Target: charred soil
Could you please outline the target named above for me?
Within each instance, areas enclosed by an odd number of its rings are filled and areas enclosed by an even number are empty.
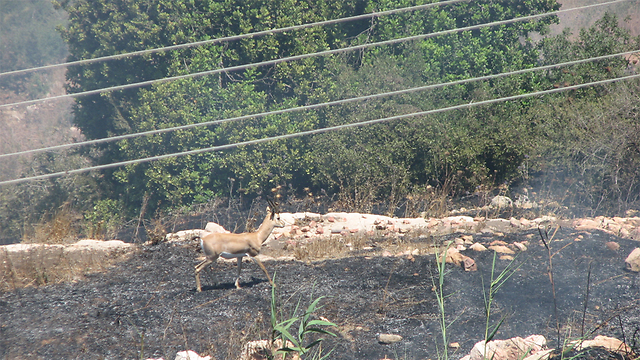
[[[105,271],[72,283],[18,289],[0,294],[0,357],[6,359],[125,359],[159,357],[172,360],[178,351],[189,349],[216,359],[236,359],[247,341],[269,338],[271,288],[260,268],[252,263],[244,267],[241,282],[243,289],[234,289],[235,265],[218,264],[202,274],[203,292],[196,293],[193,269],[199,255],[194,244],[163,243],[158,245],[141,247],[126,260]],[[310,262],[288,261],[265,261],[265,265],[276,281],[279,316],[290,315],[300,299],[303,306],[323,295],[322,308],[315,314],[337,324],[336,337],[327,336],[322,348],[327,352],[333,349],[330,359],[433,359],[437,357],[436,345],[441,338],[432,279],[437,275],[434,256],[370,256],[361,252],[356,256]],[[567,337],[579,338],[583,334],[615,336],[636,348],[640,337],[640,275],[624,270],[624,259],[639,243],[600,232],[580,232],[568,228],[559,230],[551,244],[556,297],[555,304],[548,273],[548,253],[536,231],[512,233],[498,239],[509,242],[529,240],[529,247],[514,260],[522,266],[495,296],[493,322],[507,317],[495,338],[543,334],[553,346]],[[448,332],[449,340],[461,344],[452,358],[459,358],[484,336],[485,326],[483,284],[489,284],[493,252],[465,252],[475,260],[479,270],[472,273],[448,264],[445,278],[447,321],[454,321]],[[375,335],[380,333],[399,334],[404,340],[390,345],[379,344]],[[476,241],[488,243],[498,238],[489,234],[476,236]],[[621,247],[614,251],[604,245],[615,240]],[[500,271],[510,261],[498,259],[496,271]],[[588,300],[585,307],[589,267],[591,271]],[[450,235],[434,239],[439,243],[454,236]]]

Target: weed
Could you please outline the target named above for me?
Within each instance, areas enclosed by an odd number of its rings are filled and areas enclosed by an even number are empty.
[[[487,343],[492,340],[499,329],[506,319],[504,315],[495,325],[491,326],[491,309],[496,295],[500,289],[513,274],[522,266],[523,262],[516,266],[515,263],[517,256],[496,276],[496,265],[497,253],[494,252],[491,268],[491,274],[489,287],[487,292],[483,281],[483,293],[485,308],[485,332],[484,336],[485,356]],[[448,329],[457,319],[447,323],[445,308],[445,300],[449,295],[444,295],[444,280],[447,273],[446,266],[446,255],[449,248],[453,243],[449,242],[442,253],[435,251],[436,261],[436,267],[438,274],[436,279],[432,278],[433,286],[433,291],[435,292],[439,313],[439,319],[438,320],[441,332],[442,350],[441,354],[436,341],[436,349],[438,353],[438,358],[444,360],[449,360],[448,345]]]
[[[444,301],[447,296],[444,295],[444,280],[446,272],[446,254],[451,242],[446,247],[444,252],[441,256],[438,252],[435,253],[436,259],[436,266],[438,274],[437,280],[437,284],[432,277],[433,285],[433,289],[435,293],[439,312],[439,318],[438,320],[441,332],[441,336],[443,351],[442,355],[436,341],[436,349],[438,354],[438,358],[442,360],[449,360],[448,349],[448,329],[451,324],[447,324],[446,320],[445,305]]]
[[[271,316],[272,338],[272,350],[278,341],[282,344],[281,348],[277,350],[276,354],[281,354],[284,360],[288,354],[298,353],[301,356],[310,355],[312,359],[316,359],[320,360],[327,359],[331,351],[323,356],[321,344],[324,338],[318,338],[305,345],[309,336],[314,334],[334,336],[337,335],[319,327],[324,326],[338,327],[334,323],[321,319],[312,319],[312,315],[317,311],[323,307],[318,304],[325,296],[321,296],[312,301],[301,316],[297,315],[300,308],[302,298],[300,297],[292,314],[288,319],[278,320],[278,307],[276,297],[276,287],[272,285],[271,296]],[[298,323],[298,331],[292,333],[291,328],[296,323]],[[274,272],[274,283],[277,275]]]
[[[482,281],[484,302],[485,306],[485,330],[484,343],[485,349],[484,353],[486,357],[486,347],[488,342],[492,340],[503,323],[506,319],[506,316],[502,316],[500,320],[495,325],[491,326],[490,322],[491,318],[491,307],[495,298],[495,296],[508,279],[525,263],[523,261],[519,266],[515,266],[515,260],[517,259],[517,255],[500,273],[497,277],[495,275],[497,252],[494,252],[491,268],[491,279],[488,291],[485,290],[484,280]]]
[[[548,273],[549,278],[552,288],[552,292],[554,303],[554,315],[556,322],[557,342],[559,346],[560,342],[560,327],[558,314],[557,309],[557,301],[555,288],[555,284],[553,278],[553,264],[552,259],[554,255],[558,253],[561,249],[556,252],[557,253],[552,254],[550,244],[555,236],[560,227],[558,225],[550,238],[548,232],[545,228],[544,234],[540,227],[538,228],[539,234],[546,249],[548,253],[548,262],[549,260]]]

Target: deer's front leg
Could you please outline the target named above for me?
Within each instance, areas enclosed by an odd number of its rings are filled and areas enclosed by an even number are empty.
[[[207,256],[207,258],[197,265],[196,265],[195,269],[196,287],[197,292],[201,292],[201,285],[200,278],[199,276],[201,271],[213,262],[213,260],[210,260]]]

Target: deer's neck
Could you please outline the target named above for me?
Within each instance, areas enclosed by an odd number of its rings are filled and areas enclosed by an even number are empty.
[[[256,233],[257,235],[257,240],[258,240],[260,244],[264,243],[273,230],[275,226],[275,222],[271,220],[271,214],[268,213],[261,225],[259,227]]]

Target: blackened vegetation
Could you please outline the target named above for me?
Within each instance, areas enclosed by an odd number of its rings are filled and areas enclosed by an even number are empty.
[[[163,244],[146,247],[112,269],[75,283],[21,289],[0,294],[0,358],[37,358],[118,359],[148,357],[174,358],[176,352],[188,349],[219,359],[236,359],[245,341],[269,338],[270,286],[261,270],[254,264],[247,265],[241,280],[244,289],[234,290],[235,266],[218,265],[218,271],[202,273],[207,279],[202,293],[196,293],[192,273],[198,254],[193,245]],[[331,359],[379,359],[383,357],[414,359],[435,358],[439,331],[431,277],[436,275],[433,256],[397,257],[371,257],[359,256],[311,263],[293,262],[265,262],[268,270],[276,273],[278,303],[283,315],[290,314],[301,296],[303,308],[311,298],[328,295],[323,308],[316,314],[338,324],[336,338],[328,337],[323,345],[325,350],[335,349]],[[591,234],[561,228],[549,246],[555,254],[553,268],[561,336],[579,337],[584,314],[585,336],[607,335],[616,337],[637,348],[640,319],[640,277],[624,270],[624,258],[639,243],[598,232]],[[554,304],[548,273],[548,255],[535,230],[508,235],[502,239],[508,242],[530,240],[529,249],[515,260],[525,262],[495,297],[493,312],[497,322],[504,314],[508,317],[495,339],[543,333],[555,347],[556,326]],[[449,321],[457,319],[449,329],[449,339],[462,345],[453,358],[465,355],[484,333],[484,323],[481,276],[488,285],[492,252],[478,253],[467,251],[478,263],[479,272],[468,272],[449,266],[445,279],[446,307]],[[400,334],[404,339],[392,346],[377,343],[376,333]],[[591,350],[581,355],[585,359],[608,359],[613,354]],[[589,298],[583,315],[589,265],[591,269]],[[605,248],[606,241],[617,241],[621,247],[616,252]],[[491,242],[495,236],[475,236],[480,242]],[[502,259],[498,264],[498,271],[508,263]],[[582,241],[573,241],[580,234],[584,235]]]

